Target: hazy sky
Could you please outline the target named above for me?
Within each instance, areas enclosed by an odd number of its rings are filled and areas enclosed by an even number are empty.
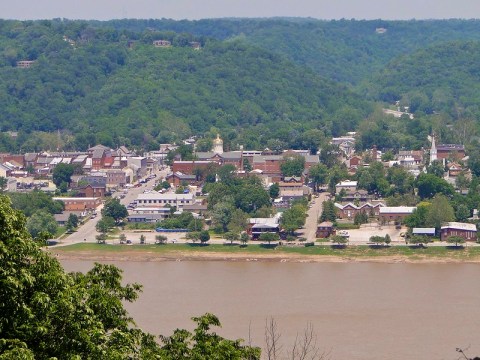
[[[48,19],[60,17],[72,19],[98,19],[102,20],[120,18],[158,18],[191,19],[222,17],[261,17],[284,16],[312,17],[322,19],[354,18],[359,19],[404,19],[463,18],[480,18],[480,0],[474,0],[296,0],[160,0],[23,0],[19,1],[5,0],[0,0],[0,18],[7,19]]]

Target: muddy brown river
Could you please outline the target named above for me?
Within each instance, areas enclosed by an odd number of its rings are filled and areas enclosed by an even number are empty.
[[[140,327],[154,334],[170,335],[176,327],[192,329],[190,318],[210,311],[220,317],[223,327],[217,332],[231,338],[248,338],[249,328],[254,345],[263,346],[265,318],[274,317],[280,330],[284,349],[288,349],[295,337],[310,322],[314,327],[320,348],[330,353],[330,359],[458,359],[455,347],[468,348],[468,356],[480,356],[480,264],[399,264],[353,263],[225,262],[194,261],[168,262],[115,262],[123,270],[126,282],[139,282],[145,287],[137,303],[127,305],[128,310]],[[86,271],[93,265],[90,261],[64,260],[63,265],[67,271]]]

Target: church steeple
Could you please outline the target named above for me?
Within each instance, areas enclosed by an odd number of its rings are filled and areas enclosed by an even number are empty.
[[[213,149],[212,149],[214,153],[218,154],[222,154],[223,152],[223,141],[220,137],[218,133],[217,135],[217,137],[213,142]]]
[[[435,134],[433,133],[431,137],[432,137],[430,153],[430,164],[434,161],[438,160],[437,159],[437,150],[435,140]]]

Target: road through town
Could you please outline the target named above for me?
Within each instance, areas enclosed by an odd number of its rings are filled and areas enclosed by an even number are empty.
[[[63,246],[70,245],[82,242],[96,242],[95,236],[99,234],[96,230],[96,225],[101,218],[101,211],[103,204],[96,209],[97,217],[89,219],[74,232],[61,240],[55,246]],[[125,206],[136,199],[138,195],[146,190],[152,190],[155,184],[155,181],[166,177],[170,169],[166,168],[155,172],[157,176],[141,186],[137,187],[131,187],[125,195],[125,197],[119,201]],[[118,197],[124,192],[120,191],[113,195],[114,197]]]

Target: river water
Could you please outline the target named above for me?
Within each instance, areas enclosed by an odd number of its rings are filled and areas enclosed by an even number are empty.
[[[145,288],[137,302],[126,306],[140,328],[155,334],[170,335],[176,327],[192,329],[190,317],[212,312],[218,316],[223,326],[218,332],[227,337],[248,339],[249,331],[255,345],[263,346],[265,319],[272,316],[276,321],[286,350],[292,343],[297,332],[301,332],[308,323],[312,324],[317,335],[319,347],[330,353],[330,359],[458,359],[455,347],[468,348],[469,356],[480,355],[480,277],[480,264],[399,264],[353,263],[206,262],[115,262],[123,270],[126,282],[140,282]],[[67,271],[87,271],[93,262],[65,260],[63,264]]]

